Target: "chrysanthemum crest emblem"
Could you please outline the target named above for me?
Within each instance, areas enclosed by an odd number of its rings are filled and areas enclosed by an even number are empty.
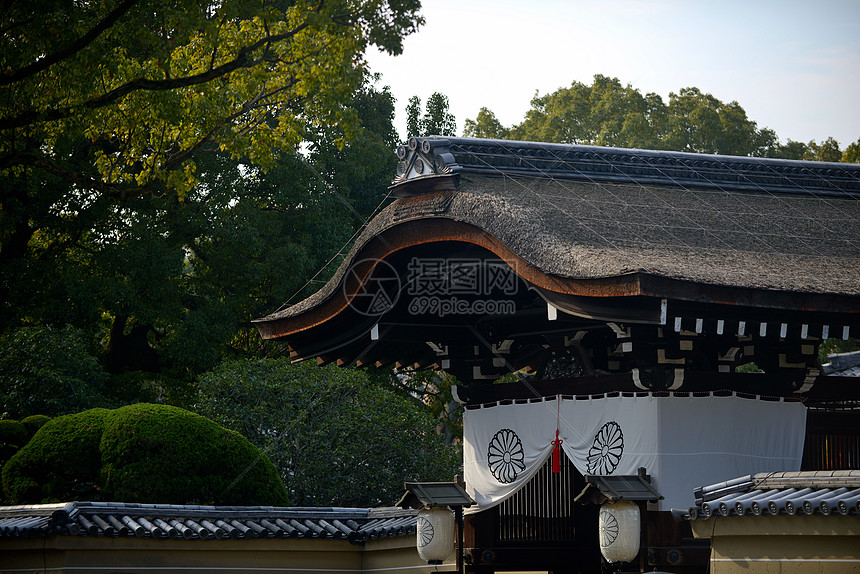
[[[587,469],[590,474],[603,475],[611,474],[617,467],[622,457],[624,446],[623,434],[620,425],[613,420],[603,425],[596,434],[592,445],[589,450],[587,461]]]
[[[504,485],[515,481],[519,473],[525,469],[524,454],[521,440],[512,429],[500,429],[490,441],[488,448],[488,465],[491,472],[496,479]]]

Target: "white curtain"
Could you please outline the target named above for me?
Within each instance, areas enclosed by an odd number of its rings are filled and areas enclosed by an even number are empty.
[[[529,403],[486,407],[464,411],[464,477],[467,491],[479,504],[466,509],[467,514],[494,506],[512,495],[531,479],[552,451],[551,441],[555,438],[557,401],[554,399]],[[509,458],[505,462],[505,451]]]
[[[665,498],[659,505],[660,509],[687,508],[693,504],[693,488],[759,472],[799,470],[805,433],[806,411],[802,403],[750,399],[733,396],[646,396],[550,399],[470,409],[464,413],[464,471],[467,490],[479,504],[466,511],[472,513],[492,507],[509,497],[527,483],[551,454],[557,429],[563,451],[580,473],[632,475],[642,466],[652,477],[652,484]]]

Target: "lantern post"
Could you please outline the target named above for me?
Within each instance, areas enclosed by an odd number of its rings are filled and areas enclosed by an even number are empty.
[[[463,509],[476,503],[457,482],[417,482],[404,484],[406,491],[397,504],[400,508],[409,508],[418,510],[416,541],[419,556],[431,564],[440,564],[456,549],[456,573],[463,574]],[[454,548],[454,528],[456,524],[457,544]]]
[[[640,572],[646,572],[648,563],[647,503],[660,501],[664,497],[650,485],[650,479],[644,468],[640,468],[636,475],[585,475],[586,488],[575,498],[575,502],[596,504],[600,505],[598,528],[600,535],[600,552],[608,563],[629,563],[638,555]]]

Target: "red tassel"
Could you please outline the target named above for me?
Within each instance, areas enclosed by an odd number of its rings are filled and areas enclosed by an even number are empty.
[[[556,439],[550,443],[553,445],[552,458],[552,473],[560,473],[560,446],[563,441],[558,438],[559,432],[560,431],[556,430]]]

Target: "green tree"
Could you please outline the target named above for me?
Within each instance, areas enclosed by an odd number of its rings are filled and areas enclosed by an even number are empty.
[[[662,127],[661,122],[665,121],[665,112],[662,99],[654,93],[643,97],[639,91],[633,89],[630,85],[622,86],[618,79],[596,75],[590,90],[590,113],[588,122],[596,130],[596,138],[593,142],[599,145],[621,147],[657,147],[656,135]]]
[[[194,376],[214,366],[222,357],[266,352],[250,322],[294,296],[309,295],[316,286],[307,281],[331,259],[386,196],[396,158],[392,151],[397,139],[393,126],[394,104],[391,94],[366,82],[345,104],[354,110],[358,121],[350,139],[339,143],[344,133],[338,126],[326,126],[306,134],[310,140],[305,151],[287,150],[278,153],[274,166],[266,171],[223,153],[206,154],[197,159],[196,184],[181,201],[174,195],[146,195],[124,204],[103,196],[93,199],[96,206],[89,210],[79,201],[62,208],[76,217],[59,216],[44,220],[13,267],[6,291],[5,323],[76,324],[93,340],[103,340],[102,364],[113,377],[112,387],[129,390],[119,403],[162,398],[182,405]]]
[[[316,2],[127,0],[78,3],[37,1],[7,5],[0,47],[0,324],[9,327],[26,324],[77,325],[91,338],[106,330],[105,366],[113,373],[165,371],[190,357],[183,378],[210,366],[224,347],[207,343],[229,340],[262,301],[237,303],[240,284],[227,302],[219,299],[231,289],[220,272],[236,261],[237,250],[253,257],[270,248],[273,256],[262,265],[246,264],[249,283],[257,272],[270,275],[273,258],[294,262],[295,282],[284,282],[283,291],[302,283],[319,261],[331,255],[312,240],[331,205],[299,150],[301,142],[324,132],[336,147],[361,134],[361,113],[349,105],[368,74],[363,55],[372,45],[396,54],[403,38],[421,23],[418,0],[341,0]],[[248,187],[264,193],[267,175],[260,169],[276,166],[294,178],[286,193],[292,197],[276,205],[259,196],[240,202]],[[286,223],[264,230],[281,213],[290,210],[293,224],[309,211],[321,214],[295,232]],[[222,247],[232,241],[235,248],[221,263],[202,260],[208,245]],[[327,246],[349,236],[341,217],[323,233]],[[271,249],[275,231],[289,232],[282,249]],[[246,223],[241,233],[227,228],[227,221]]]
[[[832,136],[820,144],[813,140],[807,143],[799,142],[789,139],[785,145],[777,142],[770,146],[765,155],[772,157],[797,160],[860,163],[860,140],[847,146],[844,151],[840,150],[839,143]]]
[[[562,88],[553,93],[542,96],[536,93],[531,102],[531,107],[527,112],[523,122],[512,129],[512,137],[517,140],[542,141],[557,143],[580,144],[594,143],[596,139],[593,126],[589,125],[590,101],[588,87],[575,81],[570,88]]]
[[[423,133],[421,125],[421,99],[417,96],[412,96],[409,100],[406,108],[407,120],[407,137],[417,136],[421,136]]]
[[[839,143],[833,137],[829,137],[819,145],[814,139],[807,144],[807,149],[802,159],[809,160],[818,161],[837,162],[842,161],[843,154],[840,150]]]
[[[503,126],[492,111],[485,107],[481,107],[477,115],[475,120],[469,119],[465,119],[463,137],[485,138],[494,139],[507,139],[510,133],[510,129]]]
[[[735,101],[725,103],[710,94],[703,93],[697,88],[683,88],[677,93],[671,93],[668,109],[669,119],[667,132],[665,138],[668,149],[701,153],[711,153],[742,156],[757,155],[766,155],[767,151],[774,143],[774,133],[770,130],[759,130],[755,121],[749,120],[744,109]]]
[[[512,138],[525,140],[624,147],[640,147],[660,149],[659,141],[666,119],[666,107],[659,95],[651,94],[643,97],[639,91],[621,84],[618,79],[595,74],[592,86],[573,81],[571,86],[543,96],[536,94],[523,122],[512,129]]]
[[[697,88],[683,88],[677,93],[670,93],[669,113],[670,117],[666,139],[667,147],[674,150],[698,153],[720,153],[723,128],[720,116],[722,102],[710,94],[703,93]]]
[[[106,394],[107,375],[92,352],[83,331],[70,326],[57,330],[41,327],[23,327],[0,336],[0,417],[17,419],[39,414],[53,416],[90,408],[110,402]]]
[[[354,93],[350,106],[357,112],[359,127],[351,139],[339,146],[334,132],[324,130],[313,138],[309,160],[313,165],[313,170],[339,198],[340,208],[346,207],[353,227],[362,226],[388,194],[388,189],[396,169],[397,159],[393,151],[399,143],[399,137],[394,127],[395,109],[395,100],[388,87],[377,89],[374,83],[379,78],[373,77]]]
[[[433,135],[456,136],[456,120],[449,110],[449,99],[443,94],[435,92],[427,100],[423,114],[421,114],[421,100],[416,96],[411,97],[406,108],[407,118],[407,136],[428,136]]]
[[[422,127],[425,135],[434,135],[452,136],[456,135],[456,122],[454,116],[449,111],[449,101],[446,95],[436,92],[427,99],[425,113],[422,119]]]
[[[848,145],[843,153],[841,161],[848,163],[860,163],[860,138],[854,143]]]
[[[388,383],[375,382],[359,371],[305,363],[293,364],[284,358],[229,362],[202,376],[199,385],[199,401],[195,410],[241,433],[267,453],[279,470],[288,488],[291,501],[299,505],[375,506],[393,504],[401,493],[403,482],[409,480],[451,480],[459,468],[459,449],[447,443],[437,431],[439,419],[430,415],[424,405],[411,395],[395,392]]]
[[[147,0],[115,2],[62,3],[38,1],[7,5],[0,57],[0,169],[41,179],[47,173],[110,196],[126,198],[168,189],[183,195],[194,182],[194,155],[204,147],[215,148],[270,166],[277,151],[301,142],[305,125],[354,124],[354,114],[343,103],[364,78],[364,53],[371,45],[395,54],[402,50],[402,37],[420,25],[418,0],[313,1],[271,2],[260,0],[229,0],[217,2]],[[97,170],[81,175],[65,153],[64,142],[73,137],[73,154],[84,154]]]
[[[777,143],[771,147],[765,155],[767,157],[772,157],[782,159],[801,160],[806,156],[808,149],[807,144],[789,139],[785,144]]]
[[[201,169],[201,183],[183,203],[168,199],[171,204],[155,211],[133,244],[134,252],[150,242],[140,242],[149,234],[171,244],[142,250],[149,262],[155,253],[172,254],[173,262],[160,267],[167,270],[159,311],[144,318],[161,360],[161,369],[187,379],[211,367],[224,356],[260,352],[261,342],[250,322],[296,295],[309,295],[317,286],[306,282],[332,257],[386,196],[396,158],[391,152],[397,140],[393,126],[394,103],[390,93],[367,84],[354,95],[351,104],[358,114],[359,126],[351,140],[337,146],[337,129],[315,133],[306,153],[282,152],[274,168],[262,171],[223,156],[210,156]],[[131,282],[144,295],[153,292],[152,271],[149,279]],[[132,301],[129,309],[149,309],[139,301]],[[124,294],[109,309],[133,298]],[[124,272],[120,264],[115,267],[117,281]],[[128,256],[114,259],[119,264]]]
[[[136,404],[113,410],[95,409],[51,419],[2,468],[3,487],[8,497],[16,504],[50,502],[69,500],[121,500],[127,502],[170,503],[174,504],[287,505],[286,491],[271,462],[244,438],[196,414],[166,405]]]
[[[463,440],[463,408],[454,398],[452,388],[460,383],[455,377],[443,371],[424,370],[414,372],[392,374],[383,381],[400,391],[417,398],[424,404],[433,418],[437,423],[437,428],[447,444],[455,444]]]
[[[759,129],[737,102],[724,103],[712,95],[701,92],[698,88],[684,88],[670,95],[668,106],[658,94],[650,93],[643,96],[639,90],[621,84],[617,78],[595,75],[591,86],[575,81],[570,86],[545,95],[536,94],[523,122],[513,127],[510,133],[511,139],[633,148],[658,149],[732,155],[778,156],[785,151],[779,149],[775,132],[766,128]]]

